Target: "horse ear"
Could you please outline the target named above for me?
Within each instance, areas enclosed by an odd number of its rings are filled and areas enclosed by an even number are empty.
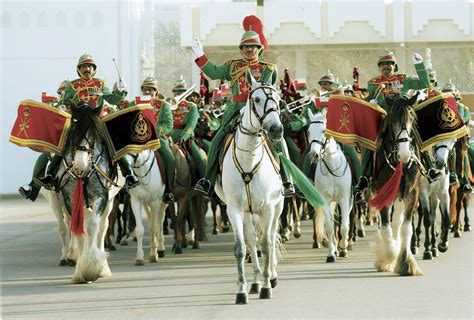
[[[258,84],[254,77],[253,76],[250,71],[246,71],[248,72],[246,74],[248,83],[252,84],[251,85],[251,88],[254,88],[258,86]]]
[[[407,101],[408,105],[413,106],[417,101],[419,93],[417,90],[416,92],[411,98],[407,99]]]

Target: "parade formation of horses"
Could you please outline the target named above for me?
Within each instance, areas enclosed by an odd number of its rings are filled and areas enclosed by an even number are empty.
[[[71,229],[78,251],[78,257],[72,281],[76,283],[84,283],[94,281],[101,277],[111,276],[111,272],[107,260],[107,254],[104,249],[104,240],[108,225],[108,216],[112,208],[114,198],[124,184],[124,179],[120,172],[114,172],[105,142],[102,123],[99,118],[100,108],[95,108],[86,102],[81,102],[76,106],[72,106],[72,125],[68,137],[62,163],[58,172],[58,188],[60,192],[60,198],[66,209],[71,215]],[[83,214],[86,207],[87,215]]]
[[[401,96],[388,97],[387,115],[384,120],[379,135],[380,140],[375,155],[375,165],[376,171],[374,177],[373,190],[374,198],[368,203],[380,210],[381,224],[376,245],[376,268],[380,271],[392,271],[401,275],[419,275],[423,274],[416,262],[410,249],[411,238],[413,233],[412,220],[417,209],[421,174],[417,164],[419,153],[416,141],[416,115],[412,106],[416,100],[416,95],[409,99]],[[393,228],[390,219],[390,212],[396,198],[400,199],[405,207],[402,213],[396,211],[393,217]]]

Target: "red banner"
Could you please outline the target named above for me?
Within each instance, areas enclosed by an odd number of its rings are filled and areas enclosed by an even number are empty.
[[[326,134],[333,137],[338,141],[344,144],[353,144],[357,143],[363,147],[373,150],[376,149],[378,134],[382,119],[386,114],[385,110],[378,106],[369,103],[363,100],[354,97],[342,95],[334,95],[329,98],[327,116],[327,123]]]
[[[9,141],[17,145],[24,147],[28,147],[39,152],[52,152],[56,154],[62,154],[66,140],[67,134],[70,127],[71,120],[71,116],[67,113],[49,105],[44,103],[37,102],[30,100],[26,100],[21,102],[18,108],[18,114],[10,135]]]

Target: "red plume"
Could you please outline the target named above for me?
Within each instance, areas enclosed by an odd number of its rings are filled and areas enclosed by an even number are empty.
[[[260,41],[260,42],[265,50],[269,48],[269,47],[263,32],[263,25],[261,21],[258,17],[254,15],[249,15],[251,16],[246,16],[243,21],[243,27],[245,31],[253,30],[254,31],[259,35]]]

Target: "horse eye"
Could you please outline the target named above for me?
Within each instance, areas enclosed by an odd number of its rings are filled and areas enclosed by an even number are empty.
[[[257,97],[253,100],[257,103],[261,102],[260,101],[260,98],[258,97]]]

